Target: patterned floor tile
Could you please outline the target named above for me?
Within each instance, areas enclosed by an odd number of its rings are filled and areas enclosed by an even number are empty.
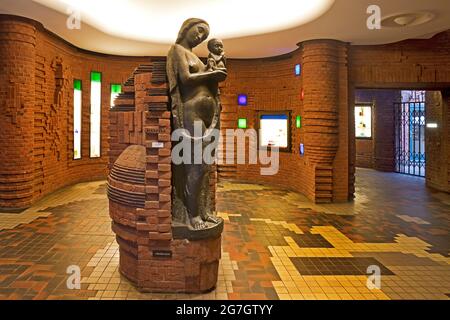
[[[218,284],[214,291],[204,294],[154,294],[138,292],[118,271],[119,259],[118,247],[111,229],[104,181],[78,184],[55,192],[21,213],[0,214],[0,299],[79,299],[100,300],[123,299],[261,299],[332,300],[375,299],[449,299],[450,286],[449,227],[450,195],[434,192],[424,187],[424,179],[358,169],[356,199],[352,203],[317,205],[296,193],[267,186],[225,181],[218,186],[218,214],[225,219]],[[81,274],[81,289],[68,289],[70,267],[79,267]],[[371,274],[367,272],[368,266],[379,266],[381,284],[374,287],[370,285]]]
[[[299,257],[290,259],[300,274],[305,275],[367,275],[367,271],[369,267],[375,265],[379,267],[383,275],[393,275],[395,274],[374,258],[350,257],[343,258],[337,257]]]

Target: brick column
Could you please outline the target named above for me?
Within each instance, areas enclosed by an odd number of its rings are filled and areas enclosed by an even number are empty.
[[[31,205],[33,194],[33,139],[35,88],[35,61],[36,29],[34,25],[26,19],[20,20],[11,20],[6,16],[1,16],[0,21],[0,125],[1,130],[0,141],[0,209],[15,210],[25,208]]]
[[[305,94],[304,99],[304,118],[305,140],[305,149],[310,162],[330,165],[334,159],[338,148],[338,57],[337,42],[325,40],[317,40],[303,43],[303,86]]]
[[[343,156],[337,157],[339,147],[348,148],[348,144],[344,143],[348,139],[347,125],[348,121],[343,121],[347,115],[342,114],[342,119],[338,119],[341,111],[348,112],[348,83],[346,59],[346,44],[332,40],[315,40],[302,43],[303,78],[304,100],[304,128],[305,154],[309,162],[315,166],[315,193],[314,198],[316,202],[333,202],[333,193],[337,187],[342,194],[341,189],[348,189],[348,162],[342,161]],[[344,193],[346,198],[348,193]]]

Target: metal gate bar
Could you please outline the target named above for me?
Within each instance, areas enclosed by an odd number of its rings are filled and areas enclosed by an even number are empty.
[[[425,92],[421,91],[415,91],[412,99],[408,102],[394,103],[395,117],[395,170],[399,173],[417,176],[425,177],[425,165],[426,161],[425,152]]]

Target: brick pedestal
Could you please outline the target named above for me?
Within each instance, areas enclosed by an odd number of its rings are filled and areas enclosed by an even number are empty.
[[[110,174],[108,180],[108,193],[113,230],[120,248],[120,272],[135,284],[139,290],[149,292],[204,292],[213,289],[217,281],[221,247],[221,236],[217,236],[199,240],[175,239],[172,229],[172,175],[171,152],[171,114],[168,110],[168,103],[165,60],[156,60],[147,65],[141,65],[125,83],[123,93],[120,94],[110,115]],[[216,167],[211,174],[211,198],[215,200]]]

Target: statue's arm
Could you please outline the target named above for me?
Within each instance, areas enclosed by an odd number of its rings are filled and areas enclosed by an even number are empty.
[[[181,82],[185,85],[191,86],[201,84],[212,80],[219,82],[225,80],[227,74],[224,72],[219,70],[195,73],[191,73],[189,69],[189,65],[185,54],[182,49],[176,48],[174,51],[175,58],[178,64],[178,68],[179,78]]]

